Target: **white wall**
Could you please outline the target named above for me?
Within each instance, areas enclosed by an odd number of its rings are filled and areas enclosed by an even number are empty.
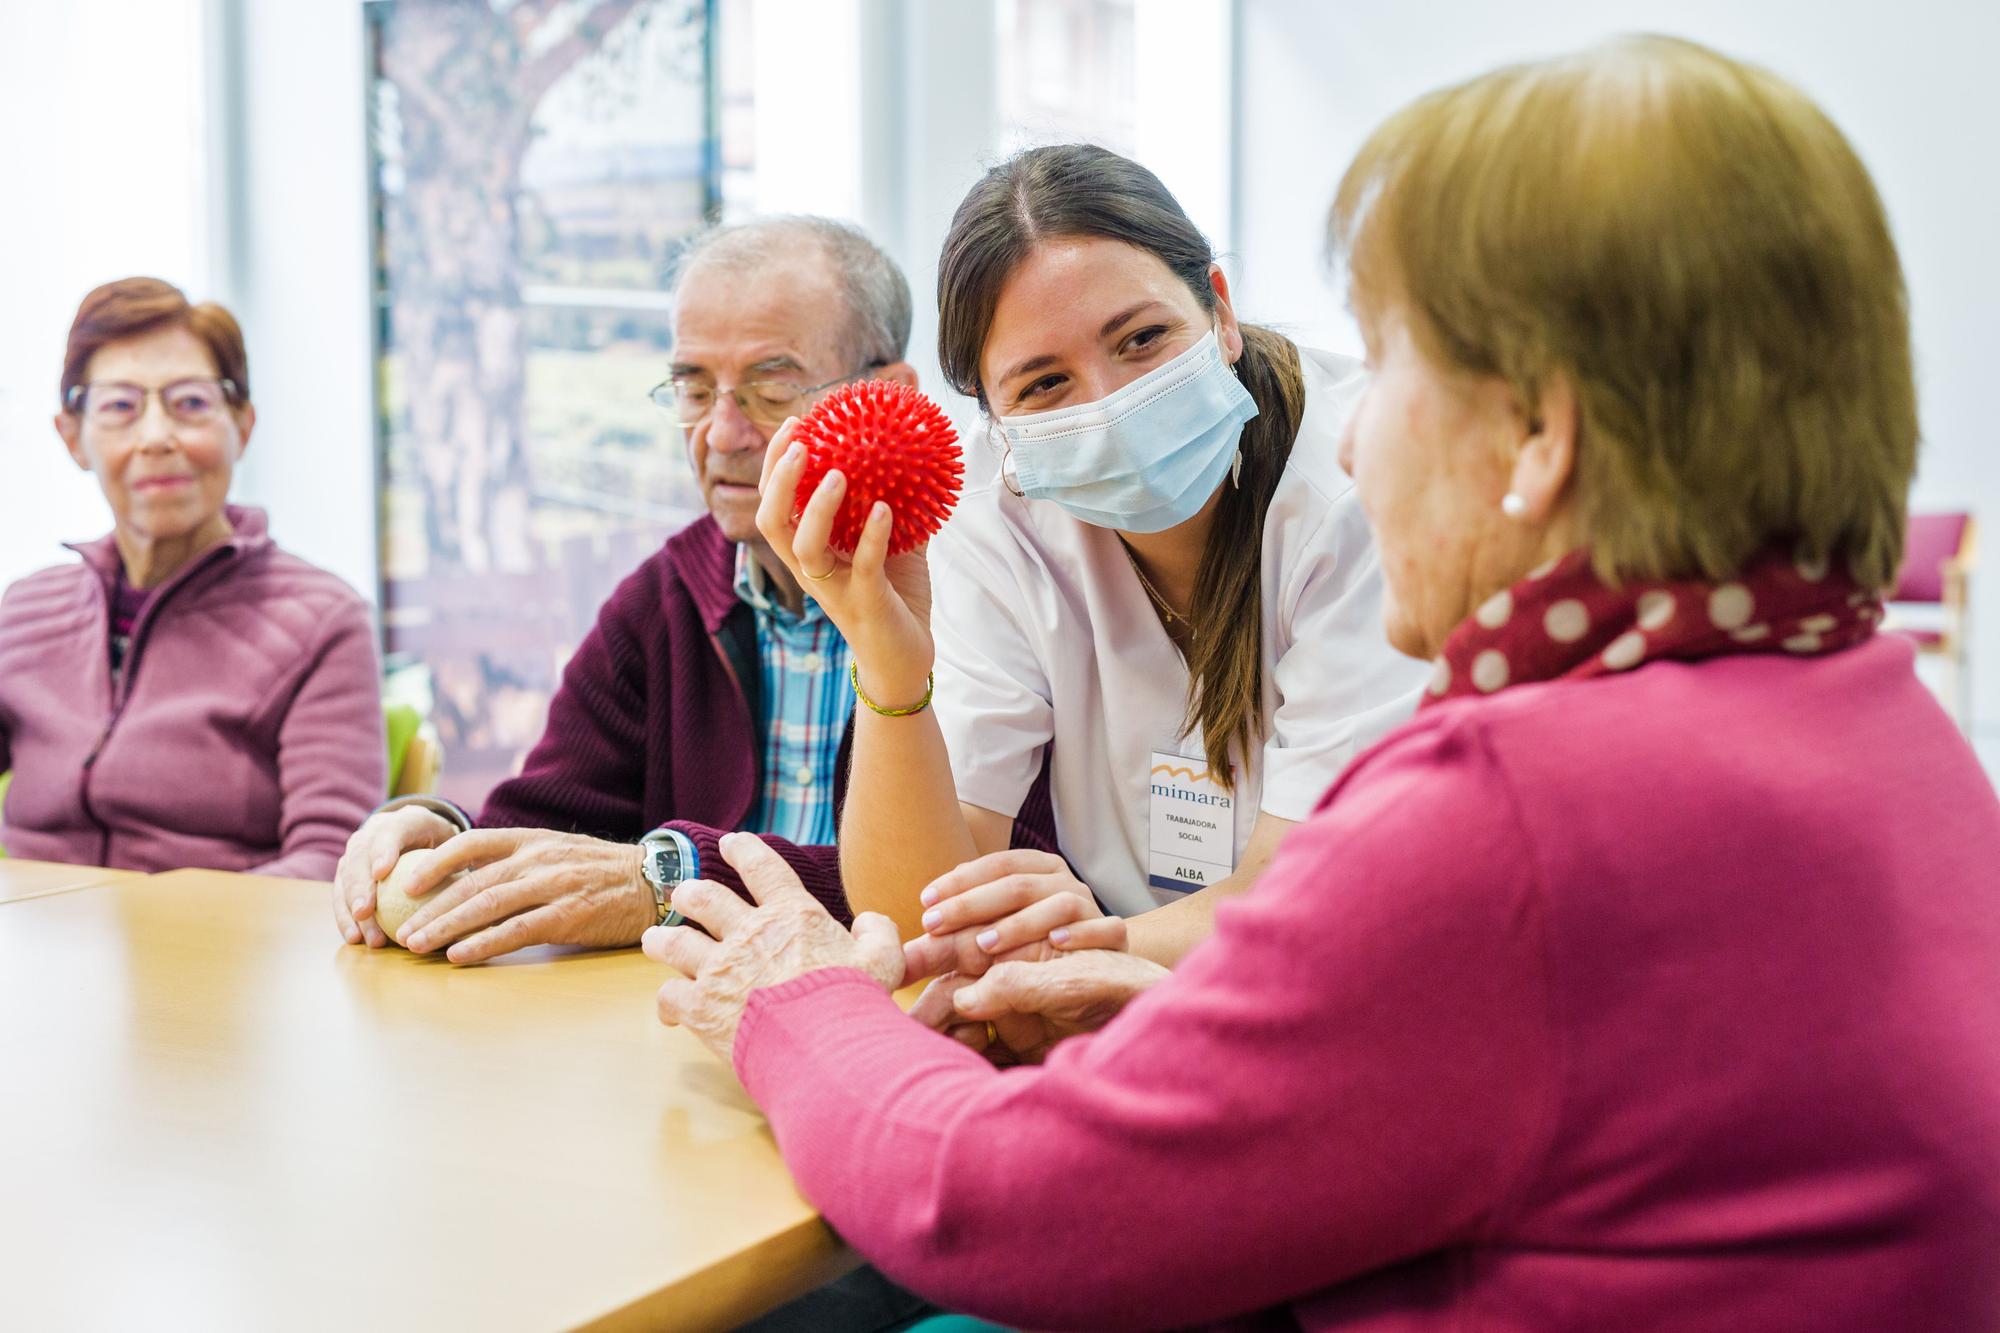
[[[927,392],[939,399],[967,438],[979,419],[976,403],[947,389],[936,359],[936,263],[953,211],[974,182],[991,166],[1000,131],[994,53],[995,15],[992,0],[957,0],[945,6],[921,0],[866,0],[862,17],[864,61],[862,222],[903,268],[912,290],[914,308],[910,355]]]
[[[1888,8],[1855,0],[1552,0],[1502,6],[1458,0],[1409,5],[1241,0],[1241,78],[1237,216],[1242,270],[1238,305],[1254,317],[1289,322],[1307,339],[1350,349],[1359,345],[1320,266],[1325,212],[1341,169],[1373,126],[1414,95],[1505,61],[1548,55],[1619,32],[1650,30],[1687,36],[1773,68],[1803,86],[1846,131],[1875,175],[1896,231],[1910,287],[1926,445],[1912,503],[1919,508],[1973,508],[2000,532],[2000,463],[1994,453],[1995,414],[1986,394],[2000,350],[2000,255],[1992,231],[2000,206],[2000,95],[1995,92],[1994,59],[2000,51],[2000,5],[1946,0],[1909,0]],[[1982,740],[2000,744],[2000,561],[1991,561],[1976,585],[1974,707]]]
[[[105,280],[136,275],[158,276],[181,286],[197,301],[212,292],[207,250],[206,62],[199,19],[202,0],[77,0],[64,4],[9,4],[0,49],[0,176],[8,195],[4,233],[0,233],[0,512],[0,588],[36,568],[70,558],[60,542],[97,537],[111,528],[109,513],[92,479],[73,465],[52,427],[67,332],[82,295]]]
[[[212,0],[219,64],[216,92],[222,103],[215,151],[226,161],[225,226],[218,229],[223,279],[249,337],[260,425],[236,486],[239,497],[268,508],[274,535],[291,551],[342,576],[372,602],[376,600],[378,555],[365,101],[366,79],[362,5],[349,0]]]
[[[1231,85],[1233,5],[1212,0],[1141,0],[1134,14],[1136,133],[1135,156],[1154,171],[1219,252],[1233,253],[1237,241],[1231,204],[1234,91]]]

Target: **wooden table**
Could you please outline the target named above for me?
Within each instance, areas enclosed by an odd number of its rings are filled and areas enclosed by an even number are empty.
[[[107,884],[145,878],[133,872],[109,870],[94,867],[0,857],[0,904],[71,891],[99,884]]]
[[[185,870],[15,902],[0,913],[0,1322],[11,1328],[727,1328],[834,1276],[856,1262],[794,1190],[762,1118],[729,1071],[686,1034],[658,1024],[651,997],[664,972],[639,954],[533,950],[478,968],[340,943],[323,885]]]

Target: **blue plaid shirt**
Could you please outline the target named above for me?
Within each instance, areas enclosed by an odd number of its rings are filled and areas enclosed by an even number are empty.
[[[747,831],[775,835],[805,846],[835,843],[834,785],[839,745],[855,702],[848,678],[850,652],[839,630],[808,595],[796,615],[767,595],[764,572],[745,546],[738,546],[734,593],[754,610],[760,661],[765,730],[761,789],[746,825]]]

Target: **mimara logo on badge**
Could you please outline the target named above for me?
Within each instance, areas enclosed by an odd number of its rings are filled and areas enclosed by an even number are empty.
[[[1155,764],[1151,770],[1153,796],[1213,806],[1223,809],[1233,808],[1232,798],[1225,790],[1197,791],[1188,789],[1196,784],[1214,784],[1208,768],[1183,767],[1167,764]],[[1179,778],[1186,786],[1177,785],[1172,781]]]

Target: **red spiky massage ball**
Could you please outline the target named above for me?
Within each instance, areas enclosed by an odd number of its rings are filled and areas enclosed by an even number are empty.
[[[830,536],[830,544],[841,553],[852,554],[875,501],[886,501],[895,515],[888,553],[896,555],[921,545],[939,530],[955,505],[962,487],[963,461],[955,430],[940,406],[913,387],[885,380],[862,380],[834,390],[797,424],[793,438],[805,446],[805,466],[795,500],[794,521],[827,472],[839,469],[847,479],[848,490]]]

